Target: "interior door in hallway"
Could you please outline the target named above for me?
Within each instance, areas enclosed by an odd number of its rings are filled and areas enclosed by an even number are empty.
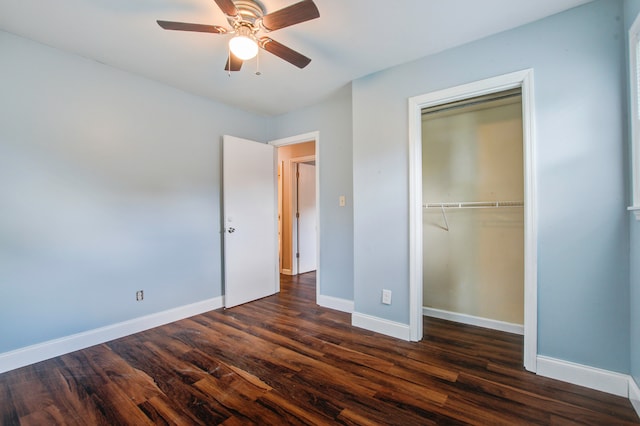
[[[298,273],[300,274],[316,270],[317,264],[317,240],[316,185],[315,178],[316,174],[315,165],[307,163],[297,163],[297,234],[298,242],[297,246],[298,268]]]
[[[228,308],[268,296],[277,292],[279,288],[277,218],[277,197],[276,152],[273,146],[230,136],[223,136],[223,179],[224,265],[225,307]]]

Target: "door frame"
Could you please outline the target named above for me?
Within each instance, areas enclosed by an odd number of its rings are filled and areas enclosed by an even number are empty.
[[[321,258],[320,249],[321,245],[320,214],[321,209],[320,200],[320,151],[320,135],[319,131],[314,131],[308,133],[300,134],[267,142],[277,148],[284,146],[314,141],[315,145],[316,179],[316,263],[317,267],[316,272],[316,304],[320,295],[321,283]],[[295,266],[297,272],[297,263]]]
[[[410,340],[419,341],[423,336],[423,284],[422,169],[422,126],[421,113],[424,108],[521,87],[522,95],[523,146],[524,183],[524,361],[525,370],[536,372],[537,364],[537,224],[535,142],[534,89],[533,68],[515,72],[409,98],[409,190],[410,194],[409,219],[409,232],[410,256],[409,260],[410,290]]]
[[[292,275],[297,275],[299,270],[299,258],[295,257],[295,253],[299,253],[299,245],[298,222],[296,216],[296,212],[298,205],[298,181],[297,176],[291,173],[291,181],[290,185],[291,189],[290,211],[289,213],[291,218],[292,230],[291,236],[292,238],[292,266],[291,271]],[[309,156],[297,157],[289,159],[289,170],[293,170],[293,166],[311,161],[316,161],[316,154]],[[315,187],[317,193],[318,188],[317,181],[317,167],[316,170],[316,182]],[[317,202],[318,198],[316,193],[316,212],[318,208]],[[316,243],[316,254],[319,246]],[[317,212],[316,214],[316,225],[318,220]],[[317,242],[318,235],[316,235],[316,240]]]

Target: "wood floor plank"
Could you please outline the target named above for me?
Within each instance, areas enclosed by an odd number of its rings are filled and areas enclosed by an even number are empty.
[[[369,426],[382,425],[389,422],[387,415],[381,415],[381,413],[376,411],[364,411],[366,412],[359,411],[357,412],[349,408],[346,408],[338,415],[337,420],[346,425],[362,425]],[[411,419],[421,425],[438,425],[434,420],[418,417]],[[412,424],[411,421],[405,423],[405,420],[396,417],[397,424]]]
[[[93,425],[105,425],[109,422],[103,417],[94,400],[84,387],[78,383],[77,378],[79,370],[70,371],[60,358],[53,368],[49,369],[47,379],[43,381],[54,402],[51,408],[55,407],[55,412],[61,413],[64,417],[66,423],[71,424],[83,425],[89,423]],[[44,412],[50,413],[50,409],[45,409]],[[46,422],[44,423],[55,424],[55,422]]]
[[[569,419],[578,420],[585,425],[594,424],[589,420],[596,417],[595,413],[589,408],[582,410],[577,418],[575,407],[569,403],[550,398],[542,397],[536,394],[507,385],[501,384],[485,379],[462,373],[459,379],[459,383],[469,386],[473,390],[476,395],[481,394],[488,397],[492,400],[499,400],[519,403],[521,407],[518,411],[518,414],[522,415],[528,407],[536,407],[544,405],[546,411],[558,418],[562,417]],[[608,425],[625,420],[624,418],[609,416],[606,412],[601,412],[598,416],[598,422],[606,421]],[[545,420],[550,419],[549,415]]]
[[[260,398],[260,403],[265,407],[269,408],[272,412],[278,416],[274,423],[264,423],[267,424],[298,424],[321,425],[327,425],[336,424],[332,415],[323,415],[319,414],[314,410],[309,410],[297,404],[290,399],[283,397],[276,392],[269,392]]]
[[[9,379],[0,380],[0,425],[9,424],[18,424],[19,418],[12,396],[9,384]],[[8,378],[12,373],[7,373],[4,375]]]
[[[227,310],[219,309],[9,372],[0,375],[0,425],[280,425],[284,424],[341,425],[639,425],[640,421],[628,400],[526,372],[522,366],[522,336],[425,317],[425,338],[420,342],[405,342],[351,326],[351,315],[315,305],[315,273],[281,277],[281,293]]]
[[[164,395],[159,395],[161,396],[154,397],[140,404],[139,407],[152,422],[157,425],[181,425],[196,424],[193,418],[188,416],[181,410],[176,408],[176,404]]]
[[[220,359],[229,363],[236,363],[240,368],[244,368],[250,365],[261,365],[265,367],[264,375],[270,372],[278,372],[285,375],[293,373],[297,371],[297,367],[270,354],[279,346],[273,344],[269,345],[267,341],[262,341],[258,347],[252,345],[259,340],[247,339],[248,334],[240,335],[241,331],[234,329],[223,324],[218,324],[213,328],[207,328],[198,323],[191,324],[191,326],[202,331],[200,338],[188,341],[196,347],[200,348],[203,352],[214,355]],[[251,351],[238,351],[239,346],[238,341],[242,342],[241,347],[251,348]],[[238,356],[239,353],[243,355]]]
[[[35,426],[51,424],[60,424],[64,423],[68,424],[81,425],[82,423],[74,420],[76,419],[67,419],[58,407],[54,405],[50,405],[38,411],[29,414],[20,418],[20,424],[23,426]]]
[[[144,371],[154,379],[167,398],[172,401],[178,412],[183,412],[191,419],[193,424],[202,424],[207,425],[220,423],[234,414],[225,409],[225,407],[218,404],[208,395],[204,393],[193,385],[195,377],[191,374],[184,376],[174,369],[172,365],[158,362],[147,353],[139,344],[128,342],[131,336],[109,343],[109,345],[132,365]]]

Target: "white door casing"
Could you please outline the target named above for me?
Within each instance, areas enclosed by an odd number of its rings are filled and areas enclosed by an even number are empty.
[[[228,308],[274,294],[279,290],[277,216],[277,195],[276,152],[274,146],[225,135],[223,139],[223,206],[224,280],[225,289],[224,304]]]
[[[524,179],[524,198],[525,204],[524,215],[525,239],[524,256],[525,266],[524,289],[524,368],[535,373],[537,366],[537,216],[534,141],[535,143],[533,69],[528,69],[410,98],[409,103],[409,189],[410,197],[409,216],[410,254],[409,258],[410,290],[410,340],[415,341],[421,340],[423,335],[422,290],[423,265],[422,260],[422,160],[421,113],[423,108],[520,87],[522,92],[523,146]]]

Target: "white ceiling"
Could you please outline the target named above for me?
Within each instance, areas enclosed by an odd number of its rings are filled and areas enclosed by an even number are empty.
[[[242,70],[229,76],[223,69],[226,60],[228,35],[162,30],[156,23],[156,19],[228,26],[226,19],[213,0],[0,0],[0,29],[134,73],[201,96],[261,114],[276,115],[315,103],[351,81],[365,75],[531,22],[592,0],[315,0],[321,18],[269,33],[272,38],[311,58],[313,62],[301,70],[263,50],[260,55],[260,76],[255,75],[255,60],[246,62]],[[263,0],[267,13],[286,7],[298,0]]]

